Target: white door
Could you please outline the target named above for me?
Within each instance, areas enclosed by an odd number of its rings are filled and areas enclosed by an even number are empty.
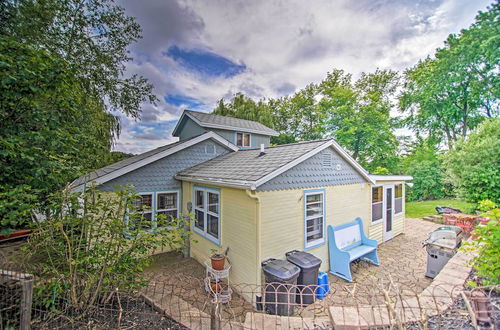
[[[390,239],[393,237],[392,232],[394,213],[394,186],[385,186],[384,189],[384,227],[384,242]]]

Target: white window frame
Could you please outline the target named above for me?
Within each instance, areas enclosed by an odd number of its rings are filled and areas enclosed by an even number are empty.
[[[238,147],[246,148],[250,148],[251,146],[251,140],[252,138],[251,133],[240,132],[236,132],[235,135],[235,145]],[[240,146],[238,143],[238,134],[241,134],[242,136],[242,143]],[[249,136],[248,140],[249,144],[247,145],[245,145],[245,135],[247,135]]]
[[[180,202],[179,197],[179,191],[175,190],[168,190],[166,191],[159,191],[155,192],[155,197],[154,202],[155,200],[154,209],[154,227],[157,227],[157,218],[158,212],[173,211],[177,211],[177,218],[179,218]],[[176,194],[176,206],[175,208],[165,209],[159,209],[158,206],[159,199],[158,196],[160,194]]]
[[[220,246],[221,238],[221,197],[220,190],[215,188],[211,188],[198,186],[193,186],[193,212],[195,213],[195,217],[194,222],[192,227],[193,231]],[[217,227],[218,225],[218,237],[214,237],[213,235],[208,232],[208,214],[218,218]],[[218,203],[217,205],[218,213],[213,212],[209,211],[208,202],[208,193],[215,194],[218,196]],[[203,230],[195,226],[196,218],[196,210],[203,212]],[[199,191],[203,193],[203,208],[198,208],[196,200],[196,193]]]
[[[370,191],[370,213],[371,225],[375,225],[384,222],[384,202],[385,198],[384,193],[385,192],[384,185],[372,185]],[[373,205],[375,204],[382,204],[382,217],[379,219],[373,220]],[[382,200],[379,202],[373,203],[373,188],[380,188],[378,187],[382,187]]]
[[[152,229],[156,227],[155,214],[154,209],[155,211],[156,201],[156,196],[155,192],[138,192],[137,195],[143,197],[141,196],[151,195],[151,209],[148,211],[141,210],[140,212],[143,214],[151,214],[151,227],[148,229]],[[139,212],[135,210],[135,209],[131,212],[128,213],[133,214]],[[128,220],[128,215],[127,217],[127,222]]]
[[[394,204],[394,216],[399,216],[403,214],[404,212],[404,200],[405,194],[404,185],[401,181],[401,183],[395,183],[394,186],[394,192],[393,196]],[[401,212],[397,213],[395,208],[396,206],[396,187],[397,185],[401,185],[402,192],[402,196],[400,197],[398,197],[402,199],[401,209]]]
[[[315,189],[311,190],[305,190],[304,193],[304,249],[307,250],[323,245],[326,241],[326,234],[325,230],[326,218],[326,194],[324,189]],[[307,231],[307,221],[313,219],[318,218],[322,216],[322,237],[313,241],[308,242]],[[322,205],[321,203],[322,212],[321,216],[316,215],[307,217],[307,197],[311,195],[322,195]]]
[[[211,155],[215,155],[217,153],[216,150],[216,145],[212,143],[208,143],[206,144],[205,145],[205,154]]]

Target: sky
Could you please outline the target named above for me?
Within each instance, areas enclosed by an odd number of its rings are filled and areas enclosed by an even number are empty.
[[[450,33],[457,33],[471,24],[479,10],[485,10],[491,1],[475,0],[292,0],[146,0],[120,0],[128,15],[134,16],[142,28],[143,38],[129,47],[133,60],[127,64],[127,74],[136,74],[146,77],[154,86],[154,92],[159,100],[156,105],[142,104],[141,120],[134,120],[121,115],[122,132],[113,149],[124,152],[139,153],[176,141],[170,134],[184,109],[210,112],[221,97],[228,100],[236,93],[241,92],[254,99],[279,97],[289,95],[311,83],[321,82],[332,69],[342,69],[356,76],[363,72],[372,72],[378,68],[400,70],[413,66],[421,59],[433,54]]]

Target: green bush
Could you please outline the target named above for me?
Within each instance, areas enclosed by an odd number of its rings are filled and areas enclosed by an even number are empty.
[[[500,203],[500,119],[492,119],[484,122],[465,139],[461,139],[456,145],[455,149],[449,151],[445,157],[445,164],[449,178],[458,191],[460,195],[469,201],[474,202],[489,199],[496,203]]]
[[[500,209],[494,209],[494,208],[481,215],[490,219],[488,223],[485,225],[476,226],[473,233],[478,238],[474,241],[465,243],[466,249],[477,251],[477,256],[472,260],[473,265],[482,281],[482,285],[500,285]],[[479,203],[482,208],[488,208],[495,205],[489,201]]]
[[[140,212],[132,213],[128,210],[134,210],[134,200],[139,197],[128,188],[116,192],[111,196],[92,189],[82,195],[65,193],[54,197],[51,204],[49,218],[36,224],[33,234],[23,249],[27,258],[26,263],[31,271],[40,278],[35,289],[34,303],[56,308],[53,304],[56,296],[69,301],[74,308],[84,310],[98,302],[104,302],[114,290],[135,290],[147,284],[141,273],[151,260],[150,255],[158,247],[167,246],[175,250],[182,249],[189,235],[187,221],[180,219],[161,219],[152,230],[151,222],[145,220]]]

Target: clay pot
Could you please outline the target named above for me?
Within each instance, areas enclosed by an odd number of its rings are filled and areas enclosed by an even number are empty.
[[[223,255],[213,255],[211,258],[211,265],[214,270],[224,270],[225,256]]]
[[[219,282],[215,280],[211,280],[210,284],[211,290],[214,293],[220,293],[221,289],[222,288],[220,283]]]

